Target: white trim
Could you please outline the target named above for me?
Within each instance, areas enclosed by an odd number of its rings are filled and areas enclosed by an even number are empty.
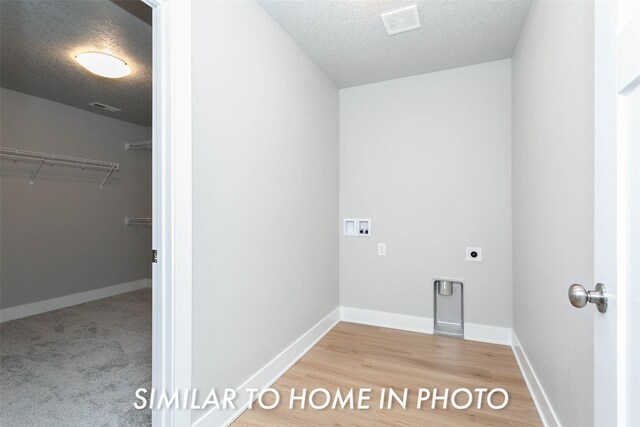
[[[142,279],[134,281],[110,286],[88,291],[73,294],[42,301],[27,304],[8,308],[0,310],[0,322],[4,322],[22,318],[77,305],[109,297],[128,292],[151,287],[151,279]]]
[[[249,402],[249,397],[245,390],[249,388],[263,389],[269,387],[273,384],[302,357],[340,321],[340,308],[337,308],[305,333],[255,374],[237,389],[237,398],[234,402],[238,408],[232,412],[221,410],[210,410],[192,424],[199,427],[212,426],[228,426],[247,409]]]
[[[485,325],[464,322],[464,338],[468,340],[501,345],[511,345],[512,329],[508,328]]]
[[[463,278],[459,278],[443,276],[433,276],[432,280],[433,282],[438,281],[445,281],[458,282],[463,284],[464,286],[465,282],[465,279]]]
[[[596,313],[593,317],[593,369],[586,374],[593,378],[594,385],[592,406],[589,410],[594,426],[627,425],[624,418],[625,395],[622,389],[625,379],[623,374],[625,353],[621,347],[625,343],[618,338],[623,337],[624,324],[621,320],[625,306],[616,302],[625,301],[624,284],[626,274],[621,274],[625,259],[625,239],[629,233],[624,233],[624,200],[625,167],[628,163],[624,148],[625,138],[618,138],[618,122],[621,118],[616,91],[616,58],[621,59],[616,50],[617,9],[622,2],[606,1],[595,1],[593,8],[593,65],[593,91],[594,179],[593,219],[594,223],[594,282],[606,283],[609,305],[606,316]],[[618,71],[627,74],[625,64],[618,62]],[[634,84],[620,82],[628,91]]]
[[[414,332],[430,334],[433,334],[433,318],[398,314],[343,306],[341,309],[341,319],[342,321]],[[511,329],[507,328],[469,323],[465,322],[464,326],[465,334],[464,339],[469,340],[502,345],[511,345]]]
[[[511,346],[517,362],[528,388],[542,422],[545,427],[555,427],[561,425],[555,412],[545,392],[516,335],[515,332],[512,332],[512,342]]]
[[[192,316],[191,309],[192,287],[192,262],[191,258],[192,224],[192,203],[191,72],[191,1],[143,0],[153,8],[153,248],[158,250],[158,262],[153,265],[152,387],[157,390],[191,389]],[[173,408],[152,411],[152,423],[153,427],[189,427],[191,423],[191,411],[179,411]]]
[[[617,47],[617,54],[616,56],[617,64],[616,88],[618,93],[622,94],[626,94],[635,88],[640,82],[640,58],[636,53],[640,47],[640,15],[634,15],[620,32],[617,37],[616,43]]]
[[[429,334],[433,334],[433,319],[430,318],[399,314],[342,306],[340,309],[342,321],[374,326]]]

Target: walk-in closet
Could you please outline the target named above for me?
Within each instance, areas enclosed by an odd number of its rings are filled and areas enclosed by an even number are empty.
[[[0,373],[0,407],[3,425],[71,425],[92,425],[97,418],[109,425],[150,425],[150,413],[132,409],[131,400],[137,387],[151,387],[152,218],[152,34],[151,9],[142,2],[116,2],[101,0],[89,2],[63,1],[1,1],[0,8],[1,25],[0,116],[0,240],[0,331],[2,366]]]

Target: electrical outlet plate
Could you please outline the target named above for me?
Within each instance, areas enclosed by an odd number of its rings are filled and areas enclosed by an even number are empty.
[[[386,256],[386,243],[378,243],[378,255],[381,256]]]
[[[475,262],[482,262],[482,248],[480,247],[467,247],[466,250],[466,261]]]

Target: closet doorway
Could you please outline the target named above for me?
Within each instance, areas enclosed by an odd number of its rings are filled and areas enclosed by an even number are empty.
[[[1,425],[151,425],[151,411],[132,408],[136,388],[152,386],[152,244],[154,155],[153,36],[152,8],[141,1],[3,1],[0,5],[2,52],[0,78],[1,133],[0,196],[0,281],[0,377]]]

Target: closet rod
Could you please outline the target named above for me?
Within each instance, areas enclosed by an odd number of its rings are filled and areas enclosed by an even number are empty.
[[[57,165],[72,167],[103,170],[109,171],[106,176],[100,184],[100,188],[103,188],[106,182],[114,171],[119,171],[119,163],[95,160],[54,154],[44,153],[12,148],[0,147],[0,157],[10,159],[17,161],[27,161],[38,162],[39,164],[31,176],[29,181],[32,185],[44,164]]]
[[[151,150],[152,148],[152,141],[150,140],[148,141],[125,143],[125,150],[130,151],[147,150]]]
[[[124,220],[125,225],[130,226],[147,225],[151,226],[152,224],[152,218],[143,218],[125,217],[125,222]]]

